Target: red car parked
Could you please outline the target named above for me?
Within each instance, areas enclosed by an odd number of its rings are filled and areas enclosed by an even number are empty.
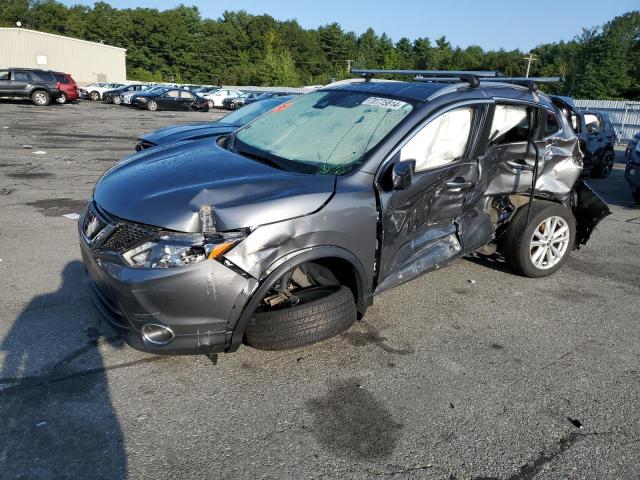
[[[62,91],[63,95],[62,95],[56,99],[56,102],[62,104],[76,100],[79,96],[77,85],[75,81],[70,74],[59,72],[52,72],[55,78],[58,83],[57,88]]]

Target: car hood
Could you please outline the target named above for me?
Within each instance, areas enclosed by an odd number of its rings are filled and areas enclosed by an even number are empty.
[[[203,205],[214,206],[216,224],[219,230],[230,230],[276,222],[313,213],[322,207],[334,193],[335,176],[308,175],[284,171],[220,148],[212,138],[190,142],[183,142],[139,152],[111,169],[97,182],[93,197],[97,204],[108,213],[123,219],[183,232],[200,232],[198,212]]]
[[[148,133],[140,137],[140,139],[158,145],[186,140],[192,140],[224,135],[235,131],[239,126],[230,124],[211,122],[199,122],[180,125],[174,125]]]

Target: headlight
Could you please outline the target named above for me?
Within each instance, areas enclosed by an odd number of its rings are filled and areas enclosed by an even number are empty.
[[[230,233],[217,234],[212,238],[207,238],[201,234],[167,234],[160,237],[156,240],[144,243],[125,252],[122,256],[128,264],[137,268],[165,268],[178,267],[203,261],[207,259],[218,259],[244,238],[244,234],[233,232]]]

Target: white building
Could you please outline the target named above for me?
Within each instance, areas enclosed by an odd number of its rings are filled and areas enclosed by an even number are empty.
[[[0,68],[20,67],[25,68],[38,68],[49,70],[59,71],[70,74],[80,84],[86,84],[96,82],[126,81],[126,49],[78,39],[21,28],[0,28]]]

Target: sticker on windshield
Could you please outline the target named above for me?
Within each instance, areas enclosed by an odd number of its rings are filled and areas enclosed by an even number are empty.
[[[402,101],[385,98],[379,97],[370,97],[362,102],[363,105],[367,105],[379,107],[394,110],[398,110],[402,108],[408,104]]]

